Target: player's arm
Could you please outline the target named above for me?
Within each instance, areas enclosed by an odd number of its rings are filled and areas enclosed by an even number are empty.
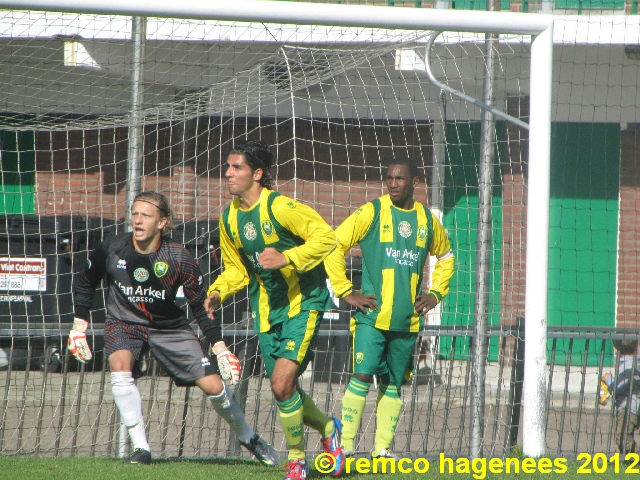
[[[433,224],[434,238],[431,244],[430,254],[436,257],[436,262],[432,276],[432,286],[428,293],[436,296],[439,302],[449,293],[450,281],[454,272],[455,260],[447,234],[442,224],[435,215],[432,214]]]
[[[231,385],[235,384],[240,380],[242,369],[239,360],[228,348],[223,339],[220,321],[215,314],[209,317],[204,306],[205,293],[203,286],[203,278],[197,263],[189,253],[185,251],[186,261],[182,262],[181,268],[183,292],[202,332],[211,346],[211,353],[216,356],[221,377]]]
[[[210,318],[213,318],[213,313],[224,301],[243,288],[249,283],[249,277],[246,269],[238,251],[233,241],[227,233],[222,217],[219,222],[220,242],[223,266],[223,271],[209,287],[207,291],[204,306],[207,311]]]
[[[331,228],[315,210],[303,204],[283,196],[279,196],[273,201],[272,211],[275,218],[282,226],[296,236],[304,240],[303,244],[289,249],[282,252],[288,264],[292,265],[298,272],[305,272],[317,267],[336,246],[335,233]]]
[[[365,295],[353,290],[353,283],[347,278],[346,269],[345,254],[357,243],[361,241],[367,234],[372,224],[375,212],[372,203],[367,203],[347,218],[336,230],[337,245],[335,250],[329,254],[325,260],[325,268],[329,277],[334,294],[339,298],[343,298],[348,303],[366,313],[367,309],[378,309],[374,295]]]
[[[104,241],[90,255],[85,270],[79,275],[75,279],[73,290],[74,312],[74,323],[68,337],[67,347],[77,360],[84,363],[92,359],[92,354],[86,338],[86,333],[89,325],[90,311],[95,293],[96,289],[106,273],[106,260],[108,253],[107,245]]]

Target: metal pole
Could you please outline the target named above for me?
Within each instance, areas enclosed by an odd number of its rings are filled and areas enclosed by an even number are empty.
[[[143,143],[144,127],[142,121],[143,116],[141,111],[144,99],[144,64],[146,33],[146,17],[132,17],[132,36],[133,42],[131,84],[131,105],[129,131],[128,160],[127,165],[125,218],[129,218],[129,214],[134,198],[140,191],[143,168]]]
[[[546,443],[546,372],[548,276],[549,217],[550,181],[550,156],[553,38],[553,24],[532,40],[531,53],[529,162],[528,171],[526,271],[525,312],[525,359],[523,429],[523,452],[526,456],[539,457],[545,453]]]
[[[126,186],[125,218],[129,218],[130,211],[134,198],[140,191],[143,162],[143,128],[141,110],[143,103],[143,96],[144,58],[146,35],[146,17],[132,17],[132,32],[133,46],[131,84],[131,104],[130,121],[128,133],[129,137]],[[128,455],[128,431],[118,414],[119,427],[116,442],[116,453],[118,458],[122,458]],[[131,226],[127,224],[127,230],[131,230]]]
[[[481,115],[481,134],[478,200],[478,228],[476,253],[474,343],[471,402],[472,428],[470,446],[470,458],[482,457],[484,426],[486,368],[488,348],[488,308],[492,231],[492,195],[495,154],[495,118],[489,110],[483,110]],[[485,75],[483,85],[483,103],[493,107],[495,93],[493,85],[495,77],[496,59],[495,47],[497,42],[497,35],[487,34],[485,38],[484,56],[485,60]]]

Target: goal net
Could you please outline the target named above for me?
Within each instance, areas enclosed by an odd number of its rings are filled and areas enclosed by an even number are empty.
[[[132,134],[142,138],[140,190],[159,190],[170,198],[179,224],[172,236],[194,253],[209,285],[221,270],[217,221],[229,200],[222,165],[234,143],[258,138],[270,145],[277,161],[272,170],[277,190],[312,206],[335,228],[360,205],[385,193],[386,163],[396,156],[411,156],[420,166],[421,182],[415,194],[443,220],[457,260],[450,296],[428,318],[415,350],[415,375],[403,389],[405,408],[393,443],[396,451],[431,456],[443,451],[465,455],[471,442],[470,374],[474,360],[471,340],[477,302],[483,301],[488,328],[484,454],[507,455],[518,437],[516,355],[521,335],[515,320],[524,313],[527,131],[501,119],[490,124],[488,164],[493,174],[490,231],[490,261],[484,265],[483,298],[478,298],[477,265],[482,109],[433,85],[425,72],[429,67],[437,79],[458,92],[486,102],[486,85],[492,85],[491,102],[496,109],[528,122],[530,38],[502,34],[487,51],[485,34],[443,33],[427,54],[426,44],[433,32],[147,18],[141,44],[142,62],[134,64],[133,21],[130,17],[0,11],[0,128],[2,175],[0,257],[0,359],[5,369],[0,452],[52,455],[109,455],[118,451],[118,427],[102,350],[103,298],[98,298],[92,316],[94,362],[82,368],[63,348],[73,318],[71,283],[101,239],[126,229],[126,194]],[[140,386],[150,442],[156,456],[234,456],[243,454],[198,389],[177,389],[150,357]],[[286,449],[276,409],[257,351],[246,294],[240,294],[221,311],[226,340],[245,363],[244,382],[235,390],[254,428],[280,450]],[[322,409],[338,417],[350,370],[349,311],[337,300],[335,310],[325,314],[313,363],[301,378],[304,387]],[[373,446],[375,394],[371,392],[356,449],[368,452]],[[358,248],[349,253],[348,266],[356,287],[362,274]],[[311,433],[307,440],[311,451],[318,448],[318,437]],[[132,96],[142,101],[132,112]]]

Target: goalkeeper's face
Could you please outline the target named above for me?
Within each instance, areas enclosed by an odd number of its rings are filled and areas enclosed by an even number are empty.
[[[154,248],[160,240],[162,234],[162,230],[167,223],[167,218],[161,214],[159,208],[155,205],[146,201],[134,201],[131,211],[131,224],[133,231],[133,240],[137,250],[144,251],[150,248]]]

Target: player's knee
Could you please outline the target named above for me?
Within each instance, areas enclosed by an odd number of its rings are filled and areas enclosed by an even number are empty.
[[[224,390],[224,384],[221,379],[219,375],[208,375],[196,381],[196,385],[208,396],[219,396]]]
[[[296,390],[295,382],[290,382],[288,378],[279,377],[277,378],[272,378],[271,383],[271,388],[274,395],[277,401],[285,401],[291,398],[295,394]]]

